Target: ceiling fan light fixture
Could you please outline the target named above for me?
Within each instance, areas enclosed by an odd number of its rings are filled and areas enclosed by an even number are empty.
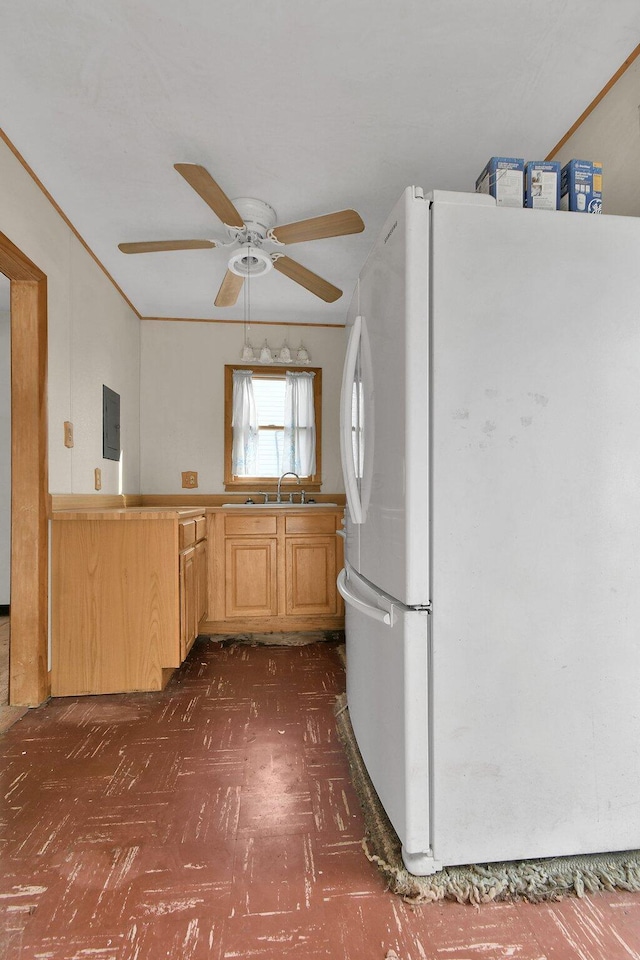
[[[251,245],[245,245],[230,257],[228,264],[228,269],[238,276],[245,278],[251,277],[252,278],[264,275],[272,269],[273,264],[270,256],[258,248]]]

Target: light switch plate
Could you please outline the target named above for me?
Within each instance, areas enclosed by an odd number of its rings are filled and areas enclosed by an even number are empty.
[[[198,488],[198,476],[197,472],[193,471],[182,472],[182,488]]]
[[[73,423],[69,421],[64,421],[64,443],[65,447],[70,448],[74,447]]]
[[[100,490],[102,485],[101,478],[101,468],[95,468],[94,473],[94,485],[96,490]]]

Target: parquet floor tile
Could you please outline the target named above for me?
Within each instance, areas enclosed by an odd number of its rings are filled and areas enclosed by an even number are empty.
[[[545,948],[545,960],[640,960],[640,914],[637,895],[617,894],[600,894],[580,900],[569,898],[563,901],[540,905],[518,904],[517,910],[530,926],[534,935]],[[626,922],[630,916],[635,918],[635,924]],[[628,896],[627,909],[622,905]]]
[[[328,915],[324,907],[320,906],[293,913],[274,913],[233,916],[225,922],[222,957],[226,960],[334,960],[342,955],[336,953],[332,935],[333,918]]]
[[[386,891],[383,878],[362,851],[362,815],[335,727],[332,704],[344,688],[344,672],[333,641],[297,647],[259,647],[200,639],[165,691],[159,693],[56,699],[23,716],[0,739],[0,960],[384,960],[392,949],[401,960],[640,960],[640,896],[622,892],[539,905],[504,903],[477,908],[450,903],[410,906]]]

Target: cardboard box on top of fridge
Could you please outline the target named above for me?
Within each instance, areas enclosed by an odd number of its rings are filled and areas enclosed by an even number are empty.
[[[572,159],[563,168],[561,174],[561,209],[576,212],[599,214],[602,212],[602,162]]]
[[[523,190],[524,158],[491,157],[477,180],[475,186],[476,192],[491,194],[496,200],[497,205],[515,207],[523,207]]]
[[[560,206],[560,190],[561,172],[560,163],[556,161],[529,161],[525,164],[524,177],[524,206],[528,208],[548,210],[558,210]]]

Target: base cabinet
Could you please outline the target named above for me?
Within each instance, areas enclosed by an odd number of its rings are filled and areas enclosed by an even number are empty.
[[[181,661],[186,657],[192,646],[197,634],[197,596],[196,573],[195,548],[191,547],[180,555],[179,568],[180,592],[180,620]]]
[[[321,629],[342,629],[344,625],[344,607],[336,586],[336,576],[343,563],[342,540],[335,534],[342,526],[343,510],[302,509],[259,510],[212,510],[208,516],[209,576],[208,616],[201,629],[206,633],[297,631]]]
[[[335,579],[343,563],[341,538],[335,535],[342,525],[342,509],[302,509],[228,510],[213,507],[200,515],[184,516],[184,511],[104,510],[99,512],[63,511],[52,516],[51,608],[52,642],[52,695],[61,696],[160,690],[188,654],[198,634],[327,630],[344,628],[344,610]]]
[[[179,525],[179,544],[182,548],[179,560],[180,615],[180,639],[181,661],[186,658],[199,632],[199,625],[206,615],[207,601],[206,522],[204,516],[195,520],[181,521]]]
[[[224,611],[225,619],[256,617],[268,617],[277,615],[277,541],[273,538],[254,539],[229,537],[225,539],[225,568],[229,575],[225,577],[225,598]]]
[[[178,514],[132,518],[126,511],[104,512],[92,519],[76,514],[52,519],[52,674],[52,695],[60,696],[161,690],[190,649],[206,607],[206,524],[202,515],[198,528],[194,519],[181,520]]]
[[[208,596],[207,575],[207,548],[206,539],[202,539],[195,544],[196,589],[197,591],[196,614],[196,624],[198,625],[206,618],[207,612],[207,600]],[[203,527],[205,532],[202,536],[206,536],[206,521]]]
[[[331,615],[337,614],[336,561],[336,535],[332,537],[287,537],[285,541],[286,557],[286,616]]]

